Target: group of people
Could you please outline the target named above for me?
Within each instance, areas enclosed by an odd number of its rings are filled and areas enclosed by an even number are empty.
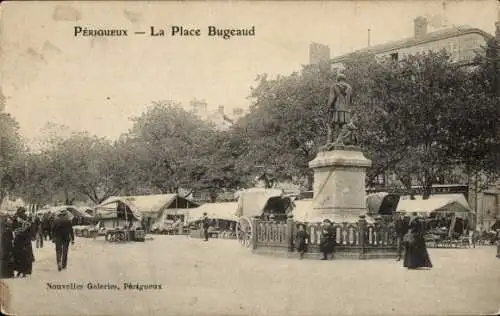
[[[433,268],[426,247],[424,236],[426,229],[425,220],[414,212],[412,216],[399,216],[395,222],[395,230],[398,243],[397,260],[403,259],[403,266],[408,269],[429,268]],[[336,230],[331,221],[325,218],[322,225],[321,236],[319,247],[322,256],[321,260],[327,260],[332,257],[336,247]],[[306,225],[300,222],[295,238],[294,246],[298,252],[301,260],[307,251],[310,238],[309,234],[306,230]]]
[[[54,218],[50,220],[50,227],[49,229],[42,218],[37,216],[33,218],[28,215],[25,208],[20,207],[13,216],[0,216],[0,231],[1,235],[0,252],[0,278],[25,277],[32,274],[35,257],[33,249],[32,242],[35,241],[37,249],[43,247],[43,241],[48,238],[53,241],[55,245],[57,266],[59,271],[66,269],[67,263],[69,244],[74,242],[74,237],[73,226],[67,210],[60,211]]]
[[[335,250],[336,242],[336,230],[332,223],[329,219],[325,219],[322,225],[321,238],[319,246],[322,256],[321,260],[327,260],[333,258],[333,254]],[[309,234],[306,230],[305,224],[299,223],[294,245],[299,254],[299,258],[303,259],[304,255],[307,251],[310,238]]]

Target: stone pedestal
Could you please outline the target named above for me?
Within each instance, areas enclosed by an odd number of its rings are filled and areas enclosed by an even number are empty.
[[[315,159],[309,163],[309,167],[314,170],[314,185],[313,210],[309,221],[321,221],[325,219],[329,219],[335,222],[346,222],[353,223],[358,221],[360,215],[366,214],[366,204],[365,181],[366,169],[371,167],[371,161],[365,157],[359,147],[351,146],[334,147],[332,151],[320,151]]]

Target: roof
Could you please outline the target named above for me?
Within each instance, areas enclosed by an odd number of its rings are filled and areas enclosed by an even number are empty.
[[[370,213],[374,214],[378,212],[382,204],[383,200],[388,194],[387,192],[378,192],[376,193],[368,194],[366,197],[366,205]]]
[[[142,214],[136,206],[128,200],[124,198],[120,197],[110,197],[103,202],[97,206],[95,208],[96,215],[101,218],[115,218],[117,214],[117,205],[115,204],[122,203],[127,205],[131,212],[133,217],[138,220],[142,220]]]
[[[224,202],[222,203],[206,203],[197,208],[190,211],[188,215],[188,222],[193,222],[199,220],[203,217],[203,213],[206,212],[208,217],[212,219],[219,219],[226,220],[237,221],[236,211],[239,203],[233,202]]]
[[[239,193],[238,202],[237,212],[236,213],[240,216],[247,216],[249,217],[262,215],[264,209],[268,202],[270,198],[283,196],[283,191],[279,189],[253,188],[249,188],[251,189],[244,190]]]
[[[170,208],[175,207],[175,202],[181,200],[188,205],[195,207],[200,205],[177,194],[161,194],[159,195],[126,196],[118,197],[120,196],[114,196],[107,199],[100,204],[96,208],[97,213],[102,216],[110,215],[116,213],[116,207],[114,210],[112,205],[120,202],[127,205],[137,219],[141,219],[142,215],[155,216],[159,215],[164,210]]]
[[[395,50],[412,47],[417,45],[453,37],[471,34],[477,34],[489,39],[495,38],[490,34],[477,28],[473,28],[468,26],[455,26],[457,27],[448,28],[430,32],[420,38],[412,37],[400,40],[372,46],[336,57],[330,60],[330,63],[334,63],[341,62],[355,54],[378,54]]]
[[[421,199],[409,200],[400,200],[397,207],[397,211],[402,212],[406,212],[410,213],[412,212],[428,214],[432,212],[462,212],[470,212],[471,209],[467,202],[465,198],[462,194],[451,194],[449,195],[438,195],[432,196],[426,200]]]
[[[194,207],[198,206],[198,204],[192,201],[180,196],[177,194],[161,194],[159,195],[151,195],[133,196],[111,197],[102,202],[101,205],[106,204],[110,201],[120,199],[128,202],[133,204],[142,213],[157,213],[167,208],[171,208],[172,204],[177,200],[175,199],[183,200],[189,204],[193,204]]]

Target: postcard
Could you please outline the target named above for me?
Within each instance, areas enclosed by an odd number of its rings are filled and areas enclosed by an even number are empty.
[[[500,87],[500,2],[493,0],[391,1],[5,1],[0,7],[0,235],[0,315],[476,315],[498,315],[500,304],[500,161],[498,154]]]

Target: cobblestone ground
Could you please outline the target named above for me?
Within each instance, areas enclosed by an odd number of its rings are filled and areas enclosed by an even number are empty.
[[[32,277],[6,280],[12,294],[12,309],[19,315],[268,315],[473,315],[496,313],[500,308],[500,260],[495,258],[496,249],[486,246],[470,249],[429,249],[434,268],[430,270],[414,271],[403,269],[400,262],[387,259],[363,261],[332,261],[300,260],[254,255],[231,240],[211,240],[207,242],[182,236],[156,236],[144,243],[110,244],[99,238],[95,240],[79,238],[71,249],[68,270],[57,272],[52,242],[41,249],[34,249],[37,259]],[[87,282],[112,283],[122,287],[124,282],[162,285],[163,290],[87,290]],[[83,290],[49,290],[46,282],[57,284],[77,283],[85,285]]]

